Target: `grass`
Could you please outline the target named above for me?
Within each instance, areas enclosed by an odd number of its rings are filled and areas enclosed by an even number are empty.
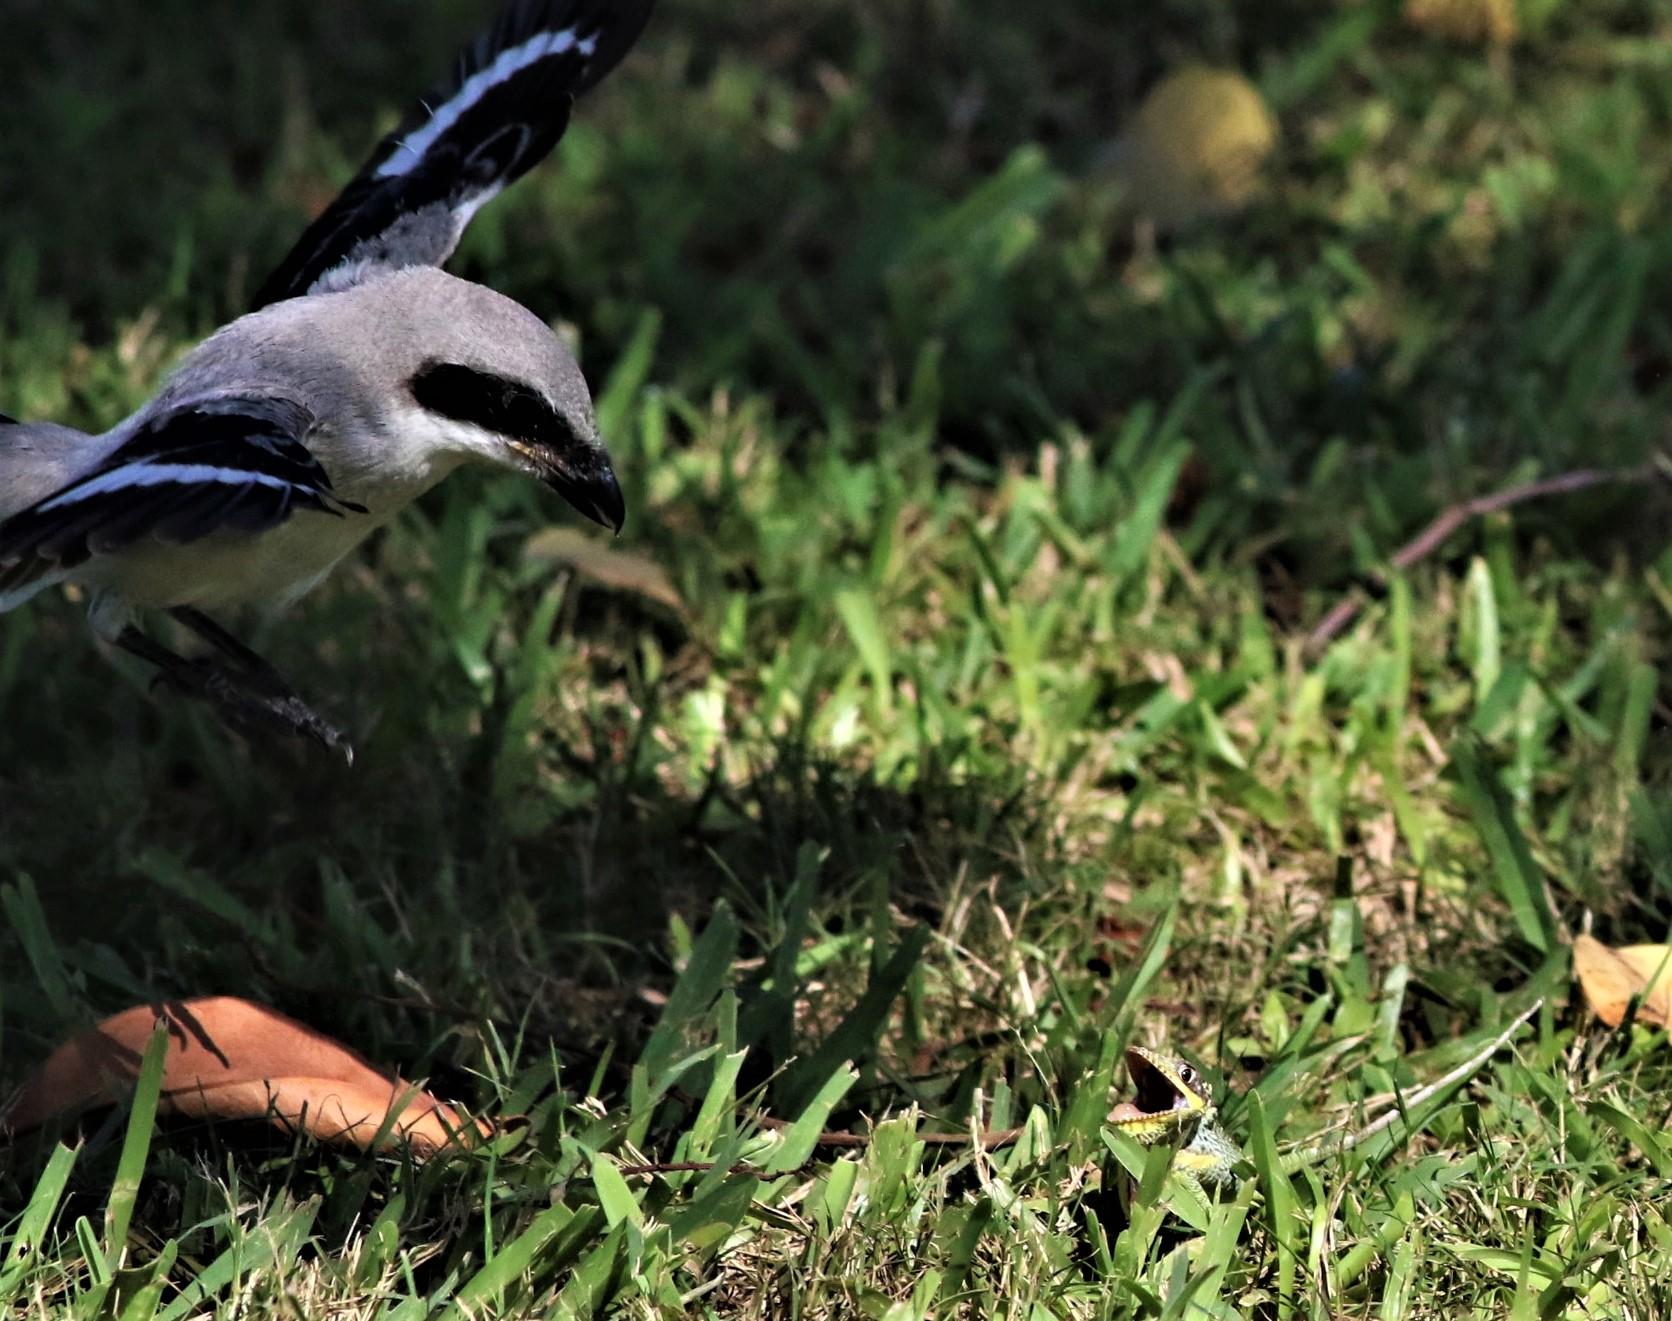
[[[1669,1287],[1667,1056],[1659,1030],[1599,1028],[1567,987],[1568,934],[1661,941],[1672,911],[1672,717],[1660,678],[1672,639],[1672,545],[1665,488],[1606,488],[1480,520],[1392,585],[1320,656],[1305,631],[1452,501],[1576,466],[1638,465],[1667,448],[1672,385],[1672,29],[1650,3],[1520,4],[1521,41],[1496,53],[1413,28],[1393,4],[1225,6],[1175,0],[1114,22],[1090,0],[1000,16],[990,6],[664,3],[635,59],[582,106],[559,158],[482,216],[455,266],[572,325],[631,504],[627,535],[604,546],[527,486],[455,477],[261,640],[360,751],[352,773],[297,748],[252,749],[98,657],[73,606],[37,601],[0,627],[0,1039],[7,1084],[96,1017],[153,997],[233,992],[275,1005],[476,1109],[529,1119],[479,1154],[424,1166],[147,1117],[146,1103],[0,1156],[0,1305],[19,1315],[1220,1316],[1656,1316]],[[172,357],[226,317],[482,5],[262,6],[233,23],[172,0],[136,10],[25,6],[0,66],[18,101],[0,144],[0,408],[102,428],[146,396]],[[1154,79],[1191,59],[1242,67],[1278,115],[1282,142],[1245,211],[1147,238],[1106,149]],[[1127,1040],[1166,1044],[1209,1066],[1253,1173],[1238,1197],[1180,1221],[1155,1168],[1133,1194],[1102,1130]],[[1391,1133],[1285,1176],[1279,1156],[1455,1067],[1540,992],[1549,1002],[1509,1048]],[[1014,1127],[1017,1140],[991,1152],[923,1136]],[[712,1162],[711,1171],[623,1172],[654,1162]],[[820,1145],[823,1130],[868,1133],[864,1147]]]

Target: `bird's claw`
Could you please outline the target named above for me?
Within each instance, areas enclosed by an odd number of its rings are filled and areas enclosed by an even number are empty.
[[[269,668],[255,673],[241,669],[236,673],[214,660],[199,657],[159,671],[151,685],[153,693],[160,687],[211,703],[225,724],[252,738],[275,732],[305,737],[342,756],[347,764],[352,765],[355,752],[344,734],[305,703]]]

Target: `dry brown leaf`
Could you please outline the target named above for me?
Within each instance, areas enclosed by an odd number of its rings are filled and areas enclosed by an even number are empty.
[[[1665,945],[1639,945],[1614,949],[1585,934],[1576,938],[1573,945],[1573,966],[1590,1009],[1609,1026],[1619,1025],[1633,996],[1642,996],[1636,1018],[1648,1024],[1672,1028],[1672,948]]]
[[[559,527],[542,530],[528,539],[524,548],[525,555],[539,563],[559,563],[567,565],[583,576],[613,590],[634,593],[683,614],[683,603],[670,577],[661,565],[643,555],[611,549],[592,536],[574,529]]]
[[[162,1113],[217,1119],[269,1119],[283,1131],[300,1130],[325,1141],[370,1148],[394,1105],[405,1102],[383,1145],[407,1141],[418,1155],[428,1156],[454,1143],[485,1136],[488,1130],[397,1076],[380,1071],[340,1043],[270,1009],[230,996],[138,1006],[118,1014],[55,1051],[38,1071],[24,1083],[0,1117],[0,1129],[21,1132],[52,1118],[116,1101],[132,1087],[158,1017],[167,1019],[169,1038],[159,1108]]]

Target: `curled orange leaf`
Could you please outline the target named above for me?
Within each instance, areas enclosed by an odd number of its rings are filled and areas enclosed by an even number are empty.
[[[15,1132],[37,1127],[47,1120],[118,1100],[132,1085],[158,1018],[167,1022],[169,1037],[159,1108],[162,1112],[198,1118],[268,1119],[283,1131],[302,1131],[318,1139],[366,1149],[406,1142],[421,1157],[486,1135],[488,1130],[398,1076],[379,1070],[337,1041],[272,1010],[238,998],[214,997],[139,1006],[119,1013],[56,1050],[16,1094],[0,1116],[0,1128]]]

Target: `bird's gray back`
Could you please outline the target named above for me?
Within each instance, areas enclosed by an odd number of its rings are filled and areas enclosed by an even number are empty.
[[[429,360],[476,361],[531,380],[578,375],[566,350],[541,319],[505,295],[430,267],[414,267],[372,278],[348,289],[287,300],[243,317],[220,329],[183,360],[162,394],[178,397],[209,381],[218,387],[238,379],[248,384],[304,376],[310,385],[322,375],[343,373],[383,391],[409,378]]]
[[[591,402],[585,381],[567,348],[540,318],[505,295],[430,267],[414,267],[376,277],[342,291],[309,295],[273,304],[225,326],[186,357],[150,406],[163,409],[205,392],[251,391],[292,394],[336,426],[352,420],[373,431],[382,429],[389,408],[408,404],[408,385],[424,367],[440,362],[462,364],[540,386],[565,414],[591,422]]]
[[[311,295],[277,303],[225,325],[186,356],[149,402],[101,436],[46,422],[0,425],[0,520],[27,508],[89,472],[154,417],[194,401],[233,397],[275,397],[299,402],[321,422],[321,432],[309,442],[334,479],[357,487],[361,466],[374,468],[391,457],[341,440],[350,433],[368,438],[398,433],[400,412],[413,408],[409,385],[423,367],[439,362],[458,363],[538,385],[582,431],[595,431],[589,394],[578,366],[556,335],[535,314],[497,292],[426,266],[379,276],[345,291]]]

